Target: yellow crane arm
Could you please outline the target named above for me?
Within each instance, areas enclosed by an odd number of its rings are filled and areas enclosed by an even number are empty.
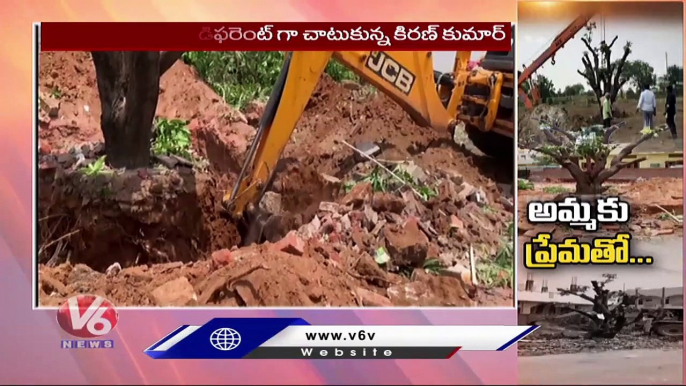
[[[328,52],[288,52],[286,56],[283,69],[267,104],[255,138],[249,150],[244,164],[233,191],[224,197],[224,205],[235,218],[241,218],[246,208],[256,204],[269,186],[277,163],[321,76],[330,60],[334,58],[403,107],[419,125],[432,127],[439,130],[454,130],[464,91],[470,73],[465,71],[472,52],[458,52],[455,63],[455,73],[460,74],[455,81],[455,87],[451,88],[449,102],[442,101],[434,76],[432,52],[385,52],[362,51]],[[488,108],[476,120],[489,122],[478,125],[484,130],[489,130],[496,119],[497,103],[504,75],[490,72],[487,76],[473,76],[477,82],[491,88],[490,94],[474,100],[479,104]],[[498,95],[493,95],[494,89]]]

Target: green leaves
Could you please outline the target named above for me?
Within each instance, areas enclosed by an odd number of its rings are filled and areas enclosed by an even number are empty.
[[[183,56],[184,61],[195,68],[199,74],[227,103],[240,109],[244,108],[248,103],[254,100],[264,100],[268,97],[283,67],[284,52],[276,51],[263,52],[243,51],[234,51],[224,52],[219,51],[215,52],[186,52]],[[359,79],[354,73],[341,64],[332,60],[327,66],[326,71],[335,81]]]
[[[85,167],[84,174],[88,176],[94,176],[100,174],[104,169],[106,165],[105,163],[106,159],[106,156],[102,156],[95,161],[95,162],[90,164]]]
[[[172,120],[162,119],[158,119],[155,126],[155,139],[153,143],[153,153],[156,155],[176,155],[191,160],[191,135],[190,131],[187,127],[187,122],[176,119]]]

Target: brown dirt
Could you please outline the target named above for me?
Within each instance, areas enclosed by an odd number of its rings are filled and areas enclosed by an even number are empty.
[[[478,288],[456,275],[440,276],[426,274],[421,266],[381,268],[372,257],[379,246],[385,246],[383,227],[397,232],[418,223],[425,237],[410,241],[412,253],[423,253],[424,259],[441,257],[446,266],[464,262],[469,243],[474,243],[483,262],[498,250],[512,213],[496,183],[512,183],[512,172],[454,147],[448,135],[417,127],[401,108],[384,96],[346,89],[326,77],[321,81],[284,152],[273,188],[279,194],[286,230],[299,229],[279,242],[239,248],[240,236],[236,226],[221,214],[221,198],[231,187],[255,131],[252,125],[260,110],[241,113],[228,106],[185,64],[178,62],[162,77],[157,116],[189,120],[195,152],[208,161],[206,166],[166,168],[158,164],[147,169],[101,173],[87,177],[79,169],[79,162],[91,163],[103,153],[99,123],[100,110],[93,65],[87,52],[41,53],[39,81],[41,95],[59,105],[58,115],[41,112],[39,193],[40,299],[42,305],[54,305],[75,293],[98,293],[123,306],[166,305],[280,306],[435,306],[512,305],[512,289],[494,291]],[[392,213],[366,198],[358,206],[346,207],[340,185],[326,180],[322,173],[347,181],[374,168],[369,162],[359,162],[341,140],[354,145],[371,141],[383,148],[378,160],[413,161],[434,181],[448,190],[428,202],[418,202],[406,188],[390,195],[403,195],[403,212]],[[282,244],[292,236],[304,244],[301,251],[285,248]],[[478,204],[463,193],[479,189],[485,197]],[[319,205],[323,202],[338,202],[342,208],[337,214]],[[402,297],[402,293],[423,293],[420,297]]]

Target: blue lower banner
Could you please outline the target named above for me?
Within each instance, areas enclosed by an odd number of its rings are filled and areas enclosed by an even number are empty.
[[[299,318],[216,318],[201,326],[183,325],[143,351],[153,359],[388,359],[450,359],[460,350],[495,351],[504,351],[537,329],[539,326],[465,326],[367,325],[361,326],[339,325],[314,326]]]

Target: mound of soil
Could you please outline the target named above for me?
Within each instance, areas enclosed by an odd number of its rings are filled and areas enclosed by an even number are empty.
[[[93,65],[88,52],[41,53],[39,82],[41,99],[39,190],[40,302],[52,306],[77,293],[97,293],[123,306],[155,305],[162,306],[206,305],[243,306],[435,306],[512,305],[512,289],[492,291],[477,285],[469,274],[469,245],[473,245],[479,261],[486,264],[502,245],[508,223],[512,221],[511,197],[502,184],[512,184],[512,165],[499,165],[456,148],[449,135],[418,127],[402,109],[389,99],[360,87],[351,89],[323,77],[284,151],[272,191],[260,202],[279,214],[278,232],[265,236],[270,242],[241,248],[241,231],[222,214],[221,197],[231,189],[264,107],[255,102],[244,114],[231,108],[199,78],[193,69],[178,61],[162,78],[157,117],[188,120],[195,153],[207,163],[192,164],[183,159],[138,170],[109,170],[86,174],[83,169],[104,154],[99,127],[100,109]],[[411,187],[401,186],[387,193],[375,192],[370,184],[358,181],[377,165],[358,158],[353,148],[365,143],[374,143],[382,150],[374,157],[385,165],[408,167],[428,185],[436,185],[438,195],[427,200],[419,199]],[[347,193],[342,185],[349,181],[356,185]],[[437,260],[442,269],[429,268]]]

